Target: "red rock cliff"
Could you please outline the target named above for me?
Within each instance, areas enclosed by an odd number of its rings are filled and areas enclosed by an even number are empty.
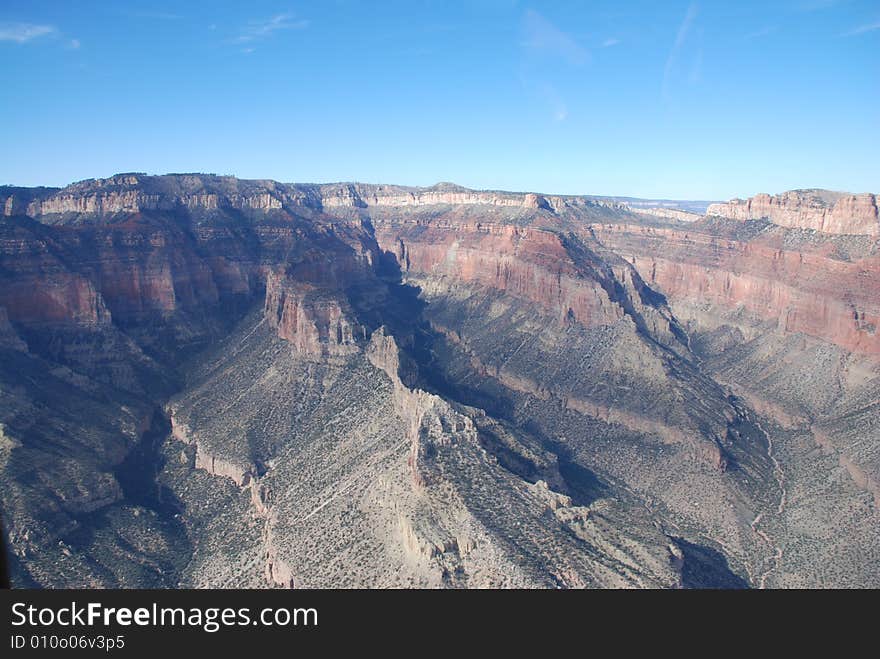
[[[620,224],[608,224],[591,227],[598,239],[632,262],[647,282],[675,301],[717,305],[732,311],[742,309],[757,319],[771,322],[783,333],[801,333],[834,343],[848,350],[865,354],[880,355],[880,259],[869,250],[843,259],[834,240],[793,243],[782,229],[766,232],[750,239],[737,238],[728,228],[718,231],[704,225],[683,228]]]
[[[436,222],[426,225],[395,226],[379,223],[376,233],[380,246],[394,254],[405,271],[440,274],[462,283],[475,283],[536,304],[563,321],[567,319],[589,326],[614,323],[624,316],[623,308],[610,298],[598,280],[590,277],[572,260],[559,235],[544,230],[505,225]]]
[[[735,199],[726,203],[710,205],[706,214],[741,220],[766,219],[783,227],[808,229],[833,234],[880,235],[880,223],[876,196],[872,194],[852,194],[815,190],[799,190],[786,192],[778,195],[759,194],[746,200]]]

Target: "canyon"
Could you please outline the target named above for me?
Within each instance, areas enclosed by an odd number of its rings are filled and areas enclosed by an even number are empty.
[[[350,183],[293,184],[201,174],[148,175],[131,173],[54,188],[0,188],[0,502],[14,585],[53,587],[880,587],[880,229],[875,195],[807,190],[708,205],[705,212],[598,197],[470,190],[447,182],[428,188]]]

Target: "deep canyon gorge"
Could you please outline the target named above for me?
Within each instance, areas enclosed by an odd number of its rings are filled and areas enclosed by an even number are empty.
[[[356,184],[292,184],[201,174],[121,174],[56,188],[0,188],[0,502],[14,585],[50,587],[880,587],[880,225],[876,195],[804,190],[709,205],[704,212],[644,207],[609,198],[469,190],[446,182],[429,188]]]

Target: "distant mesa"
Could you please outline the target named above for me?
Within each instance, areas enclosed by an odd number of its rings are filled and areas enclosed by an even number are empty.
[[[735,220],[765,220],[782,227],[842,235],[880,235],[876,194],[857,194],[816,189],[794,190],[775,195],[759,194],[747,199],[733,199],[724,203],[583,195],[553,195],[493,190],[474,190],[449,182],[441,182],[429,187],[351,183],[310,184],[282,183],[270,180],[247,180],[211,174],[172,174],[153,176],[137,173],[123,173],[104,179],[87,179],[62,188],[29,188],[0,186],[0,211],[1,215],[56,216],[64,219],[74,216],[101,216],[148,211],[169,211],[175,208],[214,210],[221,207],[252,211],[304,207],[318,211],[343,207],[354,208],[432,206],[489,206],[556,214],[581,209],[609,209],[680,222],[696,222],[708,215]]]
[[[148,211],[170,211],[176,208],[215,210],[219,207],[253,210],[279,209],[290,206],[311,208],[317,210],[345,207],[349,208],[471,205],[517,208],[554,213],[561,209],[573,207],[606,207],[622,209],[627,208],[617,201],[599,197],[554,195],[488,190],[474,190],[449,182],[442,182],[429,187],[418,187],[382,184],[378,185],[345,182],[325,184],[286,184],[268,180],[247,180],[207,174],[171,174],[156,176],[128,173],[115,175],[105,179],[90,179],[71,184],[63,189],[0,187],[0,207],[3,215],[54,216],[101,216]]]
[[[856,194],[816,189],[804,189],[785,192],[777,195],[759,194],[747,199],[733,199],[726,203],[711,204],[706,214],[741,220],[752,220],[765,219],[780,226],[797,229],[807,229],[830,234],[880,235],[880,225],[876,195],[868,193]]]

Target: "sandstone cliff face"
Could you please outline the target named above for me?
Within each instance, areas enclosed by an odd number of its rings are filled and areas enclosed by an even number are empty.
[[[633,206],[628,207],[633,213],[655,217],[671,219],[686,222],[695,222],[703,217],[696,213],[688,211],[670,208],[659,207],[652,208]]]
[[[80,327],[97,327],[113,322],[128,326],[148,319],[169,318],[179,313],[200,314],[236,299],[245,299],[264,288],[268,271],[282,264],[294,279],[318,287],[337,289],[368,274],[378,251],[371,237],[359,223],[307,224],[284,211],[274,217],[276,205],[253,202],[263,215],[255,217],[252,224],[232,225],[228,209],[211,211],[211,204],[201,209],[212,214],[198,221],[186,210],[169,203],[170,210],[161,210],[167,200],[161,196],[161,204],[145,214],[135,208],[112,211],[126,213],[123,221],[105,222],[106,205],[79,207],[73,219],[51,227],[21,217],[10,218],[0,223],[0,276],[5,282],[0,291],[0,304],[6,308],[10,321],[29,326],[65,322]],[[66,192],[82,206],[84,197]]]
[[[192,245],[179,231],[171,227],[153,228],[138,225],[136,221],[127,226],[65,230],[48,235],[39,227],[9,220],[0,225],[0,241],[6,284],[0,293],[12,321],[29,325],[52,322],[96,326],[115,320],[125,323],[151,313],[166,314],[179,309],[193,309],[218,302],[220,294],[209,263],[199,257]],[[248,288],[240,282],[222,281],[228,288],[227,293]]]
[[[563,322],[576,322],[589,326],[615,323],[625,315],[622,306],[610,298],[600,282],[579,268],[572,260],[558,235],[545,231],[506,225],[492,225],[436,222],[426,226],[399,229],[387,224],[378,224],[377,239],[383,248],[394,253],[405,271],[427,273],[459,282],[486,286],[540,306]]]
[[[733,311],[743,309],[756,319],[769,322],[781,333],[801,333],[830,342],[857,353],[880,355],[880,262],[875,255],[856,256],[845,260],[838,257],[835,243],[802,243],[800,247],[786,242],[785,233],[770,231],[750,240],[737,239],[734,234],[725,236],[704,228],[649,227],[629,224],[592,226],[592,231],[602,242],[631,261],[647,282],[676,302],[715,305]]]
[[[439,477],[433,464],[433,458],[440,449],[453,446],[458,442],[465,442],[474,445],[478,444],[476,427],[470,418],[453,410],[449,404],[440,397],[417,388],[409,388],[401,378],[401,355],[395,339],[386,333],[384,328],[380,328],[370,336],[370,342],[365,354],[370,363],[388,376],[393,385],[393,400],[395,411],[405,424],[405,436],[410,443],[408,460],[413,486],[419,490],[436,481]],[[408,543],[413,541],[412,529],[407,532]]]
[[[706,214],[741,220],[766,219],[782,227],[806,229],[833,234],[880,235],[880,222],[876,196],[872,194],[849,194],[824,191],[801,190],[787,192],[777,195],[760,194],[745,200],[735,199],[727,203],[710,205]]]
[[[310,285],[270,272],[266,284],[265,316],[270,325],[277,330],[279,337],[289,341],[300,354],[319,357],[340,356],[358,351],[358,342],[366,340],[366,329],[353,322],[351,311],[344,302],[337,297],[322,295]]]
[[[328,209],[340,206],[379,207],[396,207],[446,205],[480,205],[518,208],[551,208],[544,197],[533,194],[516,195],[500,193],[477,192],[466,190],[420,190],[405,192],[400,190],[366,189],[359,187],[350,186],[339,191],[331,189],[322,190],[322,205]]]
[[[12,189],[3,196],[4,215],[24,214],[32,217],[45,216],[100,216],[122,214],[134,214],[149,211],[172,211],[180,208],[210,210],[225,208],[240,210],[263,210],[282,209],[283,202],[296,196],[286,195],[272,182],[260,182],[255,185],[241,186],[236,179],[229,177],[205,177],[193,175],[177,177],[149,177],[131,174],[76,183],[61,190],[48,190],[36,195]]]
[[[557,210],[576,206],[625,207],[614,202],[567,196],[545,196],[532,193],[517,193],[494,191],[476,191],[449,184],[440,184],[431,188],[355,184],[307,185],[283,184],[272,181],[242,181],[233,178],[202,175],[185,175],[154,177],[132,174],[75,183],[61,190],[46,188],[35,192],[29,189],[5,188],[0,197],[4,216],[16,215],[69,217],[80,216],[101,216],[182,209],[209,211],[224,209],[268,211],[297,206],[318,210],[345,207],[399,207],[445,205],[478,205],[515,208]]]
[[[56,243],[50,238],[39,235],[39,226],[31,222],[3,222],[0,226],[0,262],[4,266],[0,276],[0,305],[6,308],[9,321],[33,324],[71,324],[84,327],[94,327],[109,322],[110,316],[104,300],[93,282],[68,268],[58,252]]]
[[[562,326],[573,323],[587,327],[612,325],[626,318],[638,325],[647,324],[663,339],[675,343],[673,332],[674,322],[666,310],[646,303],[647,290],[637,272],[627,263],[608,255],[595,253],[572,234],[509,224],[437,218],[429,222],[399,222],[380,217],[374,217],[377,242],[382,248],[393,255],[405,273],[427,275],[434,279],[443,279],[451,285],[474,285],[491,289],[535,305]]]
[[[624,209],[625,205],[620,203],[584,197],[552,195],[541,195],[534,193],[517,193],[497,191],[478,191],[447,183],[442,183],[430,188],[410,188],[399,186],[352,184],[319,185],[320,204],[327,209],[343,207],[372,208],[405,208],[431,206],[480,206],[530,210],[542,209],[551,212],[560,212],[571,209],[588,207],[618,209]]]

